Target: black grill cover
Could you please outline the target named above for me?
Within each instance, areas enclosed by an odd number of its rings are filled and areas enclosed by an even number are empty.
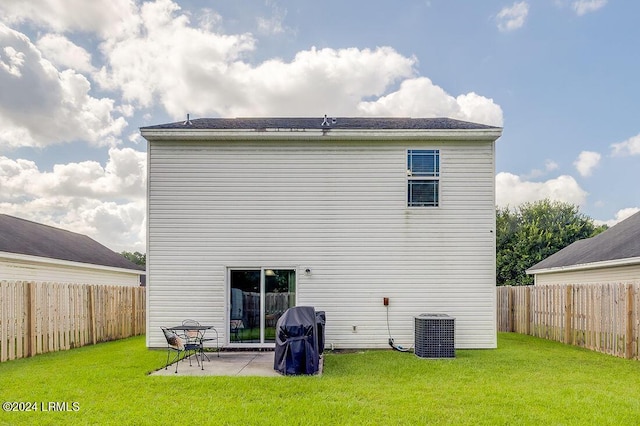
[[[319,369],[319,355],[317,337],[317,321],[314,307],[300,306],[288,309],[278,320],[276,326],[276,339],[274,363],[274,369],[282,374],[288,375],[309,374],[316,374]]]
[[[316,311],[316,319],[317,331],[316,329],[317,334],[318,350],[319,354],[323,354],[325,343],[325,332],[326,316],[325,311]]]

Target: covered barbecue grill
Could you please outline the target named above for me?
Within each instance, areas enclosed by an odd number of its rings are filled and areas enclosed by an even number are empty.
[[[324,333],[324,321],[317,316],[314,307],[300,306],[288,309],[279,319],[276,325],[276,340],[274,364],[274,369],[284,375],[315,374],[319,372],[319,363],[320,351],[318,343],[319,339],[319,332]],[[324,335],[320,338],[324,342]],[[318,326],[322,321],[322,327]]]

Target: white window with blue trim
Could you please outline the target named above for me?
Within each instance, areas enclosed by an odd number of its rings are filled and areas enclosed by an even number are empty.
[[[407,152],[407,207],[435,207],[439,206],[440,178],[440,155],[439,150],[417,150],[409,149]]]

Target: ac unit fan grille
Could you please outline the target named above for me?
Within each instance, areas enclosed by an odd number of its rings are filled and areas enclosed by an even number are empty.
[[[422,314],[415,317],[415,355],[422,358],[455,358],[455,318],[442,314]]]

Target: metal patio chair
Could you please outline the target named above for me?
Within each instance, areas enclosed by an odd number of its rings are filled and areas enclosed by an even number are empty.
[[[205,369],[202,362],[204,353],[203,348],[203,330],[198,328],[200,325],[196,320],[184,320],[181,324],[185,327],[194,326],[194,329],[184,329],[185,347],[185,358],[189,358],[190,367],[192,364],[191,357],[195,356],[198,365]],[[200,356],[200,361],[197,357]]]
[[[186,337],[191,340],[191,342],[199,345],[200,358],[202,362],[206,357],[209,362],[210,361],[204,350],[205,342],[216,341],[216,346],[217,356],[220,356],[218,333],[214,326],[207,329],[203,329],[195,328],[192,330],[185,330]],[[192,326],[200,327],[201,325],[199,322],[191,319],[187,319],[182,322],[182,325],[187,327]],[[211,331],[215,333],[215,337],[205,337],[207,331]]]
[[[167,359],[165,369],[172,363],[176,363],[176,368],[175,373],[179,372],[178,371],[178,362],[182,353],[185,352],[185,346],[183,338],[174,331],[168,329],[164,327],[161,327],[167,342]],[[172,352],[175,352],[175,355],[170,364],[169,360],[170,356]]]

